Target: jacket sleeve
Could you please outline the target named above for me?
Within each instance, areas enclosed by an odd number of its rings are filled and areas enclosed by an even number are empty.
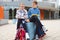
[[[28,13],[26,9],[25,12],[25,17],[28,18]]]
[[[18,11],[20,10],[18,10],[17,9],[16,16],[14,17],[19,18],[20,15]]]
[[[28,18],[30,18],[31,14],[31,10],[29,8],[28,14]]]
[[[40,21],[40,10],[38,8],[38,17]]]

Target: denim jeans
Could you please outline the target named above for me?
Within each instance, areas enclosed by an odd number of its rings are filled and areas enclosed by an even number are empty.
[[[30,22],[25,24],[27,25],[27,30],[29,34],[30,40],[33,40],[34,39],[34,35],[36,30],[36,25],[34,23]]]

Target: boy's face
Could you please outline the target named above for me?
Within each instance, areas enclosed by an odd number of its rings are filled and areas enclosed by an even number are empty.
[[[32,6],[33,8],[37,8],[37,4],[33,3]]]

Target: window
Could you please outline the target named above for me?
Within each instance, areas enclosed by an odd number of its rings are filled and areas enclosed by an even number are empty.
[[[11,2],[11,0],[0,0],[0,2]]]
[[[42,0],[45,1],[50,1],[48,0]]]
[[[10,9],[9,10],[9,19],[12,19],[12,12],[13,12],[12,8]]]
[[[58,1],[56,0],[50,0],[54,2],[54,1]]]
[[[37,0],[39,3],[39,1],[42,2],[42,0]]]
[[[58,0],[42,0],[45,1],[56,2]]]
[[[20,1],[18,0],[13,0],[16,1]]]
[[[3,1],[1,0],[0,0],[1,3]]]

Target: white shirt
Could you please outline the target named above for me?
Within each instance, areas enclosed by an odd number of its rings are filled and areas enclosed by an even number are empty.
[[[28,18],[27,10],[23,9],[25,10],[17,10],[16,18],[24,19]]]

